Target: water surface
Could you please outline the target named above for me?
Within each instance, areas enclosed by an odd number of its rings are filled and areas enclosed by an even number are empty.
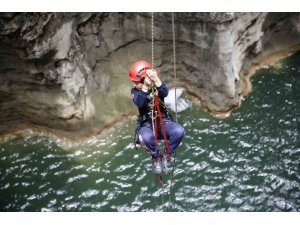
[[[253,78],[253,91],[245,100],[240,108],[234,111],[230,117],[222,120],[214,118],[194,105],[179,114],[179,122],[185,127],[186,135],[178,151],[172,189],[170,208],[168,195],[170,175],[164,175],[164,187],[160,188],[155,182],[155,177],[151,170],[150,156],[141,149],[136,151],[132,142],[132,136],[135,125],[133,118],[125,122],[105,138],[93,137],[84,142],[74,144],[63,140],[55,140],[51,138],[28,135],[10,140],[0,144],[0,211],[169,211],[300,211],[300,144],[299,140],[300,116],[299,100],[300,96],[300,53],[278,63],[280,68],[262,69]]]

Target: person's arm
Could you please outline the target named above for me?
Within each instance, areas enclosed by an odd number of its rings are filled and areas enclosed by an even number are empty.
[[[167,96],[169,91],[167,86],[165,82],[163,84],[161,81],[158,76],[156,71],[154,69],[148,70],[146,72],[149,77],[154,83],[158,91],[160,97],[163,98]]]
[[[145,103],[146,105],[146,103],[148,92],[140,91],[134,88],[131,91],[131,96],[133,101],[136,106],[140,108],[144,106]]]
[[[158,88],[157,86],[158,93],[161,98],[167,97],[167,96],[169,92],[169,90],[166,83],[164,81]]]

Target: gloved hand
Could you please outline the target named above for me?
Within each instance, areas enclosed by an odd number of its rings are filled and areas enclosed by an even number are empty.
[[[146,76],[143,83],[142,91],[147,92],[148,92],[149,87],[152,83],[152,81]]]
[[[159,78],[156,71],[153,69],[149,69],[145,71],[147,72],[146,73],[151,80],[155,83],[156,87],[160,87],[162,83]]]

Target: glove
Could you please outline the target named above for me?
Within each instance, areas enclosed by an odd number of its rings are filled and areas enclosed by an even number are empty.
[[[143,84],[142,91],[144,92],[148,92],[149,88],[149,87],[152,83],[152,81],[147,77],[145,77]]]
[[[162,83],[159,78],[156,71],[153,69],[149,69],[145,71],[147,72],[146,73],[151,80],[155,83],[156,87],[160,87]]]

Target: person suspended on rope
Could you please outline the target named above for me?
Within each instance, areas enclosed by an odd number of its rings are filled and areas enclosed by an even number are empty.
[[[176,149],[182,141],[184,134],[184,128],[178,123],[173,120],[171,115],[164,104],[164,99],[168,94],[169,90],[166,83],[161,81],[151,64],[143,60],[141,60],[134,63],[130,68],[128,78],[134,82],[134,86],[131,90],[131,96],[134,103],[139,108],[139,115],[135,135],[135,139],[136,143],[141,145],[145,148],[147,152],[151,153],[152,159],[152,168],[155,173],[159,174],[163,171],[169,171],[171,164],[171,157],[175,152]],[[157,139],[161,140],[165,139],[165,148],[163,152],[158,151]]]

